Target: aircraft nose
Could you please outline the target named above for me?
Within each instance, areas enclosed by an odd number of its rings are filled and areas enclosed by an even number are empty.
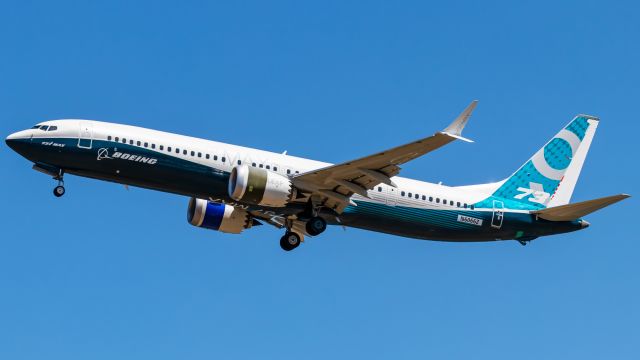
[[[18,139],[19,137],[19,132],[15,132],[17,133],[10,134],[5,140],[6,144],[11,148],[13,149],[13,146]]]
[[[20,131],[13,133],[6,137],[5,142],[8,146],[14,150],[16,150],[16,146],[23,140],[29,139],[31,134],[28,130],[22,130],[24,131]]]

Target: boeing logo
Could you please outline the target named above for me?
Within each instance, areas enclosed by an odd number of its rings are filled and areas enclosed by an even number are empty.
[[[97,161],[108,159],[119,159],[132,161],[144,163],[148,164],[153,165],[157,163],[157,158],[152,158],[115,151],[112,156],[109,156],[109,152],[107,148],[102,148],[98,150]]]
[[[104,148],[100,148],[98,151],[97,160],[99,161],[105,159],[111,159],[111,157],[109,157],[108,149]]]

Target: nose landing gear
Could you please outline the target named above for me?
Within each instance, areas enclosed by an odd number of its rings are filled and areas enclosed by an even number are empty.
[[[54,196],[59,197],[63,196],[65,194],[64,179],[63,181],[64,171],[60,169],[57,176],[53,178],[58,181],[58,186],[56,186],[53,190],[53,192]]]

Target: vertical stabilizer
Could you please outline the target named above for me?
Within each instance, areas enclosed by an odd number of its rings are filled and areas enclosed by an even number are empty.
[[[494,192],[494,196],[518,202],[527,208],[536,209],[567,204],[571,197],[598,124],[599,118],[587,115],[578,115],[543,147],[538,151]]]

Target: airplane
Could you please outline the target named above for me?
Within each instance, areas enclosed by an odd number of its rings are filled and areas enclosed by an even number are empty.
[[[285,230],[279,244],[285,252],[297,248],[307,236],[318,236],[330,225],[357,228],[418,239],[460,242],[515,240],[524,245],[538,237],[575,231],[590,226],[583,216],[629,197],[623,194],[574,203],[570,200],[599,121],[596,116],[578,115],[508,178],[494,183],[462,186],[448,186],[399,177],[401,165],[457,140],[472,142],[461,134],[477,104],[475,99],[449,126],[433,135],[377,153],[338,164],[333,164],[277,153],[133,126],[91,120],[73,119],[46,121],[8,136],[5,141],[9,147],[33,163],[33,169],[49,175],[59,183],[52,191],[57,198],[65,194],[64,175],[70,174],[181,195],[189,197],[187,219],[190,224],[202,228],[236,234],[265,223]]]

